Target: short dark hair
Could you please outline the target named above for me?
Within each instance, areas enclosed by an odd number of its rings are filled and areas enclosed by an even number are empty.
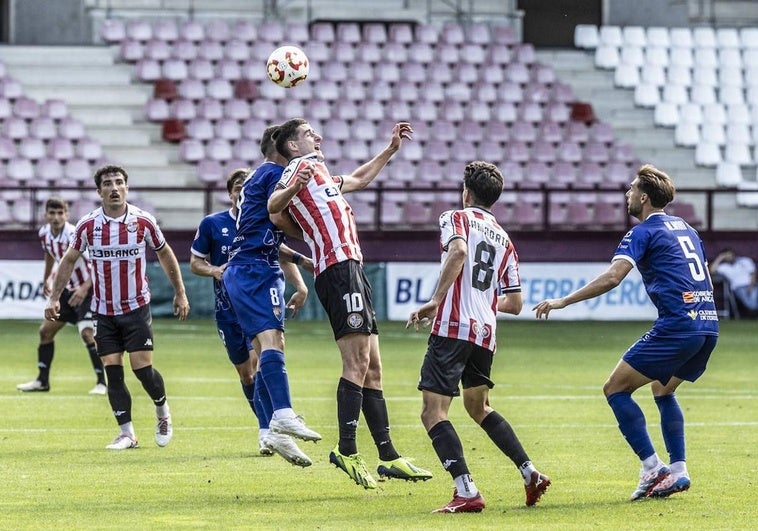
[[[226,183],[227,192],[230,193],[238,180],[244,181],[251,171],[250,168],[239,168],[232,171],[228,177]]]
[[[673,200],[675,195],[675,187],[671,178],[664,172],[649,164],[645,164],[637,171],[638,187],[643,193],[647,194],[653,207],[659,208],[663,208]]]
[[[307,120],[300,118],[292,119],[280,125],[273,136],[277,150],[283,157],[289,161],[293,158],[291,152],[287,147],[287,142],[291,140],[296,136],[298,128],[302,125],[308,123]]]
[[[54,196],[47,199],[45,206],[45,210],[58,209],[63,209],[64,211],[68,211],[68,203],[60,197]]]
[[[273,155],[272,150],[276,150],[275,143],[276,134],[280,126],[278,125],[271,125],[265,129],[262,135],[260,143],[260,150],[262,155],[267,158]]]
[[[503,176],[499,169],[493,164],[482,161],[473,161],[466,165],[464,169],[464,186],[473,197],[474,203],[488,208],[492,206],[499,198],[503,190],[504,180]]]
[[[115,165],[105,165],[97,169],[94,175],[94,179],[97,189],[100,189],[103,176],[113,174],[120,174],[124,177],[124,181],[128,183],[128,175],[125,169],[119,166]]]

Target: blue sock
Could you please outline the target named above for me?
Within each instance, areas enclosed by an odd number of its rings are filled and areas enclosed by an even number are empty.
[[[685,461],[685,444],[684,421],[683,414],[674,393],[662,396],[655,397],[655,402],[659,410],[661,419],[661,429],[666,448],[670,457],[670,463],[681,461]]]
[[[655,451],[646,428],[646,421],[643,413],[639,406],[632,399],[630,393],[624,392],[617,392],[607,397],[607,401],[613,412],[618,422],[619,429],[634,452],[643,460],[653,455]]]
[[[285,366],[284,355],[280,350],[269,349],[261,352],[259,364],[259,370],[271,400],[273,411],[292,407],[290,398],[288,378]]]
[[[241,381],[241,387],[251,409],[256,418],[258,417],[254,402],[256,393],[255,384],[254,380],[252,384],[245,384]]]
[[[260,370],[255,375],[255,384],[254,403],[259,423],[260,429],[268,429],[271,418],[273,413],[273,409],[271,404],[271,400],[265,385]]]

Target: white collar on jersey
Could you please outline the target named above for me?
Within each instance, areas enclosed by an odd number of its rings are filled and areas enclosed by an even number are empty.
[[[647,220],[657,215],[665,215],[667,214],[663,211],[654,211],[649,214],[646,219]]]
[[[103,218],[107,221],[115,221],[123,223],[130,217],[131,213],[131,205],[128,203],[126,203],[126,209],[125,213],[121,216],[114,218],[110,217],[106,215],[102,206],[100,208],[100,213]]]

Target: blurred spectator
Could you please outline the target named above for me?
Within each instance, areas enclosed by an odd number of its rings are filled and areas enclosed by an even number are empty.
[[[738,256],[732,248],[726,248],[717,256],[709,266],[711,274],[718,274],[725,278],[738,301],[752,314],[758,313],[758,286],[756,286],[756,267],[753,259],[746,256]]]

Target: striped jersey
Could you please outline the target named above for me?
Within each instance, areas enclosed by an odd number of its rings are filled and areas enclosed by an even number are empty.
[[[340,176],[331,176],[325,164],[317,159],[316,152],[305,156],[293,159],[285,169],[278,186],[283,187],[292,186],[296,181],[295,176],[299,169],[310,163],[314,165],[314,175],[308,185],[299,191],[289,204],[290,214],[303,231],[304,239],[310,248],[316,276],[330,266],[343,261],[352,260],[362,262],[362,255],[358,238],[356,222],[351,208],[341,192],[343,180]]]
[[[42,226],[37,233],[43,250],[47,253],[54,259],[56,264],[59,262],[68,248],[75,231],[75,226],[67,221],[61,231],[57,236],[53,234],[49,224]],[[71,276],[66,286],[66,290],[73,291],[85,282],[90,276],[90,266],[87,252],[84,253],[76,262]]]
[[[77,224],[71,246],[83,253],[88,250],[93,269],[94,289],[91,308],[93,312],[103,315],[121,315],[135,310],[150,303],[150,294],[146,272],[146,247],[159,251],[166,243],[163,235],[154,217],[150,214],[128,203],[126,214],[116,218],[108,218],[100,207],[82,218]]]
[[[439,220],[441,234],[442,264],[446,261],[449,244],[455,239],[463,239],[467,246],[467,255],[462,270],[449,289],[438,309],[431,333],[438,336],[468,341],[489,350],[495,351],[496,332],[497,298],[500,293],[513,293],[521,291],[517,252],[507,233],[501,228],[491,213],[478,207],[468,207],[463,210],[444,211]]]

